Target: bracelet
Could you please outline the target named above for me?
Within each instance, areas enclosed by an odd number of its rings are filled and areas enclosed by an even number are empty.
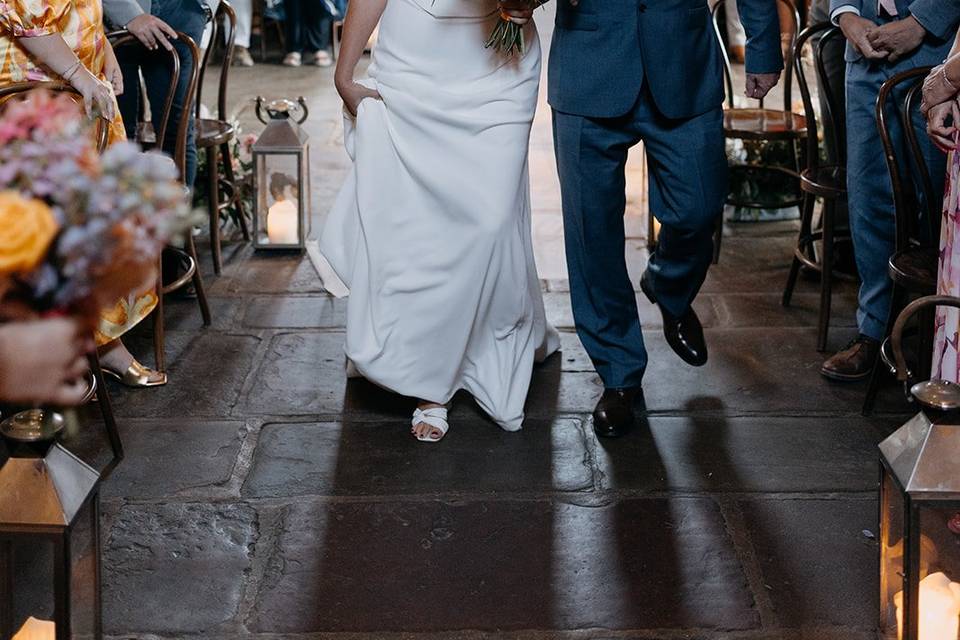
[[[68,69],[62,76],[63,80],[68,83],[70,82],[72,78],[77,72],[82,65],[81,61],[77,59],[77,62]]]
[[[952,81],[947,74],[947,64],[945,63],[940,67],[938,75],[941,77],[942,82],[948,86],[954,93],[960,92],[960,87]]]

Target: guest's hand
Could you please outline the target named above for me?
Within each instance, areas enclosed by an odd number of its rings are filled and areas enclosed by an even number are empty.
[[[886,53],[889,61],[893,64],[918,48],[922,43],[926,35],[926,29],[912,16],[903,19],[894,21],[875,28],[867,33],[866,38],[874,50]]]
[[[84,337],[77,323],[68,319],[55,319],[18,322],[0,325],[0,400],[12,403],[29,403],[52,404],[58,406],[74,406],[82,401],[86,388],[83,378],[88,368],[85,355],[93,348],[92,340]]]
[[[960,106],[955,98],[934,106],[930,108],[927,115],[928,120],[927,132],[932,141],[941,151],[948,153],[956,148],[956,135],[960,122]]]
[[[80,92],[83,97],[85,110],[89,118],[99,117],[112,122],[115,118],[117,106],[112,85],[99,79],[84,68],[77,72],[71,80],[71,84]]]
[[[876,24],[854,13],[849,12],[841,14],[839,18],[839,25],[846,39],[858,53],[869,60],[879,60],[886,59],[888,54],[884,51],[878,51],[870,41],[869,35],[878,28]]]
[[[949,101],[957,95],[957,90],[946,75],[945,64],[934,68],[924,81],[921,108],[922,113],[926,116],[933,107]]]
[[[376,91],[354,81],[342,83],[336,82],[337,89],[346,107],[350,114],[356,117],[358,108],[361,102],[366,98],[381,99],[380,94]]]
[[[105,44],[105,59],[104,74],[107,80],[111,85],[115,95],[122,95],[124,91],[123,75],[111,44],[107,41]]]
[[[170,51],[174,50],[170,40],[177,40],[177,32],[163,20],[149,14],[141,14],[132,20],[126,25],[126,29],[133,35],[146,47],[151,50],[157,50],[159,45]]]
[[[520,0],[499,0],[499,7],[502,15],[509,16],[510,20],[517,24],[523,25],[530,21],[533,17],[534,12],[527,2]]]
[[[745,95],[750,98],[758,99],[762,99],[778,84],[780,77],[780,72],[770,73],[759,74],[747,73],[746,78],[746,86]]]

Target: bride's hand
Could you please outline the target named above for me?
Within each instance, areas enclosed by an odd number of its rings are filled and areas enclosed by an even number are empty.
[[[337,90],[350,114],[356,116],[359,105],[363,99],[370,98],[378,100],[382,98],[378,92],[356,82],[351,81],[342,85],[338,83]]]

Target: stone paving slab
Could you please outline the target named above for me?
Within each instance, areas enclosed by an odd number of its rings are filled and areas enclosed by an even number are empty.
[[[507,433],[490,423],[476,420],[457,422],[445,440],[443,452],[431,450],[412,439],[405,423],[346,422],[342,423],[268,424],[262,430],[251,470],[243,487],[244,497],[286,497],[307,495],[346,496],[456,493],[581,491],[593,489],[593,471],[586,437],[579,419],[558,419],[552,422],[530,421],[521,433]]]
[[[875,627],[877,618],[878,568],[878,551],[875,543],[864,536],[863,530],[877,531],[877,503],[871,498],[858,500],[799,499],[743,501],[740,505],[763,574],[764,584],[773,603],[779,623],[784,627],[802,627],[820,625],[839,625],[867,630]]]
[[[120,497],[137,500],[170,497],[224,485],[232,476],[246,429],[242,422],[169,418],[165,420],[122,421],[120,426],[127,459],[134,460],[135,464],[121,464],[104,487],[105,498]]]
[[[881,438],[874,421],[858,418],[740,417],[685,417],[651,417],[647,424],[621,439],[599,441],[596,457],[602,479],[601,486],[612,490],[788,493],[795,492],[870,492],[876,489],[877,459],[869,455]]]
[[[237,615],[244,589],[244,577],[250,566],[253,547],[258,535],[258,513],[244,504],[209,504],[171,503],[164,505],[125,506],[119,512],[104,545],[105,622],[108,633],[142,632],[180,634],[197,633],[201,635],[228,623]]]
[[[759,624],[738,560],[729,545],[718,506],[706,499],[630,500],[591,506],[533,501],[330,503],[302,500],[286,508],[281,531],[248,627],[257,632],[410,631],[611,628],[700,628],[751,629]]]

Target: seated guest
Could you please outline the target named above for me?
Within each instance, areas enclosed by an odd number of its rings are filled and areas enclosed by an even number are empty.
[[[333,61],[330,49],[332,31],[333,17],[323,0],[284,0],[286,40],[287,53],[282,64],[291,67],[300,67],[303,63],[303,53],[312,55],[311,63],[320,67],[330,67]]]
[[[842,30],[847,40],[846,116],[849,215],[857,266],[862,283],[859,296],[858,315],[859,335],[852,343],[824,363],[820,372],[827,378],[839,381],[861,380],[869,376],[885,333],[891,306],[892,284],[888,276],[887,263],[895,248],[895,222],[892,186],[876,126],[875,105],[882,83],[899,72],[920,66],[939,64],[947,54],[960,19],[960,2],[939,0],[831,0],[831,18]],[[933,175],[944,175],[945,157],[927,140],[922,151]],[[903,141],[899,118],[892,120],[894,140]]]
[[[194,106],[185,104],[192,68],[192,61],[186,46],[176,41],[178,31],[190,36],[199,46],[207,23],[212,14],[209,6],[201,0],[103,0],[106,20],[113,28],[125,28],[149,50],[154,51],[161,47],[178,51],[180,62],[180,77],[173,103],[166,137],[161,148],[172,156],[176,148],[177,125],[182,117],[190,118],[187,138],[184,183],[192,187],[196,178],[197,156],[193,118]],[[144,52],[119,61],[124,81],[130,87],[137,86],[142,72],[154,122],[161,120],[172,71],[170,58]],[[140,110],[140,91],[128,91],[119,100],[128,138],[135,139]]]
[[[0,86],[27,81],[55,81],[69,84],[82,94],[88,113],[96,113],[110,121],[110,142],[124,139],[124,127],[116,105],[115,93],[123,93],[123,79],[112,49],[104,34],[100,0],[6,0],[0,3]],[[137,387],[158,386],[166,383],[166,376],[141,365],[126,348],[120,338],[148,315],[158,304],[153,290],[118,301],[114,308],[104,313],[96,337],[103,369],[127,385]]]
[[[957,150],[960,131],[960,51],[960,33],[948,58],[929,75],[924,84],[922,110],[928,119],[928,131],[934,143],[942,150],[953,154],[950,159],[941,231],[941,246],[938,285],[938,294],[960,297],[960,154]],[[947,307],[937,309],[933,378],[960,383],[960,311]]]

